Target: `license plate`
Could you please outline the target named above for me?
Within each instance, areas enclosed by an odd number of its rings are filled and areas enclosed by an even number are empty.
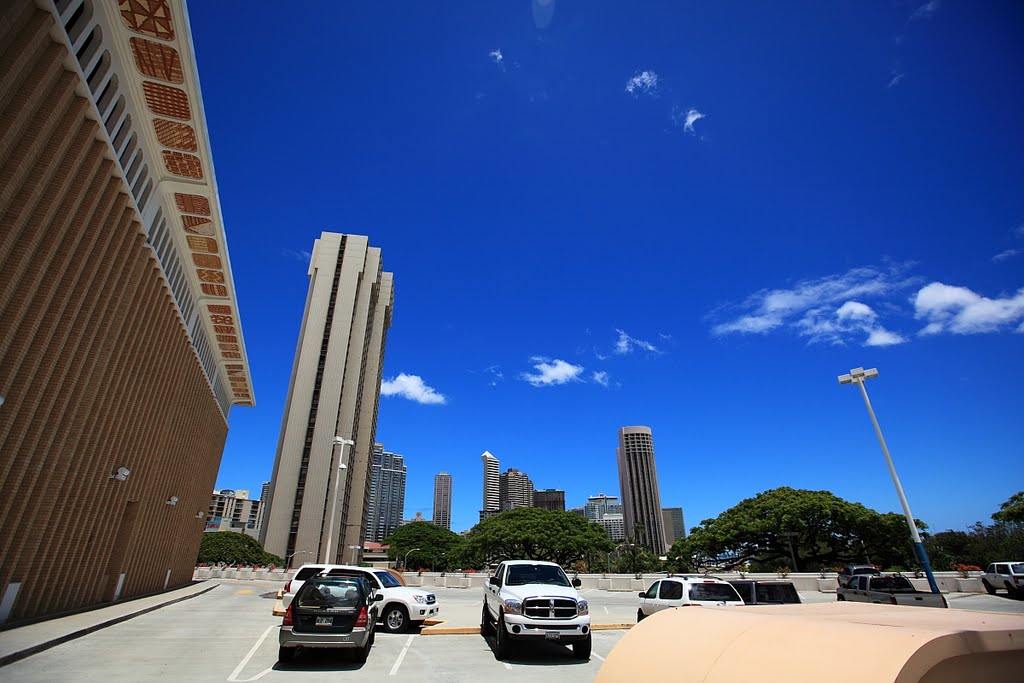
[[[545,633],[545,640],[556,641],[560,640],[560,636],[561,636],[560,632],[555,631],[550,633],[550,631]]]
[[[333,617],[316,617],[316,626],[332,626],[334,619]]]

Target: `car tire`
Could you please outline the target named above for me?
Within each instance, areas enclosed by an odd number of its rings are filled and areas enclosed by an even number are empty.
[[[642,609],[638,609],[637,614],[637,623],[638,623],[643,620],[646,616],[642,611]]]
[[[592,637],[590,633],[588,633],[585,640],[579,641],[572,643],[573,657],[582,660],[589,660],[591,655],[592,645]]]
[[[279,647],[278,661],[284,663],[288,663],[294,661],[296,653],[295,648],[284,647]]]
[[[996,588],[991,585],[987,580],[983,579],[982,581],[985,591],[990,595],[996,595]]]
[[[841,594],[837,594],[837,601],[846,601],[846,600],[845,596]]]
[[[389,633],[399,633],[408,629],[410,622],[408,613],[405,607],[397,603],[393,603],[386,606],[383,612],[382,622],[384,630]]]
[[[494,627],[490,618],[486,603],[484,603],[482,607],[480,630],[481,634],[486,637],[494,633]]]
[[[365,663],[367,660],[371,649],[373,645],[374,633],[371,632],[371,634],[365,646],[354,650],[353,655],[354,662]]]
[[[498,659],[504,659],[508,658],[511,650],[511,645],[510,641],[503,617],[500,613],[495,628],[496,632],[495,639],[495,645],[496,655]]]

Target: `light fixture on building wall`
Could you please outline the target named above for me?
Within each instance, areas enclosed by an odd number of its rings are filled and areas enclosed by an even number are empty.
[[[202,511],[198,511],[195,516],[197,517],[195,518],[201,518],[205,517],[205,513]]]
[[[128,467],[120,466],[116,470],[112,472],[110,478],[119,480],[120,481],[126,481],[130,475],[131,471]]]
[[[180,499],[176,496],[172,496],[164,502],[168,505],[172,506],[176,506],[179,500]]]

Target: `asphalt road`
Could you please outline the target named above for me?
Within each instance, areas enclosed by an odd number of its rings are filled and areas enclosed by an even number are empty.
[[[287,665],[277,663],[277,629],[281,619],[271,615],[278,583],[223,581],[212,591],[97,631],[0,668],[0,681],[34,682],[67,681],[133,682],[171,681],[247,683],[251,681],[336,681],[347,672],[358,680],[513,681],[592,681],[605,658],[626,630],[595,631],[592,659],[588,662],[573,660],[569,648],[540,643],[538,648],[519,647],[517,654],[506,662],[494,657],[493,642],[478,635],[379,634],[368,661],[360,665],[340,654],[314,651]],[[582,593],[590,602],[593,623],[635,623],[637,601],[636,593],[613,593],[593,590]],[[479,590],[437,589],[437,596],[448,625],[478,625],[482,595]],[[952,608],[1024,614],[1024,602],[1000,596],[954,594],[947,597]],[[801,593],[804,602],[832,602],[836,597],[831,594]]]

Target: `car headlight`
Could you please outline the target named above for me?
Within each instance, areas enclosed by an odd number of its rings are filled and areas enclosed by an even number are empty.
[[[522,605],[521,601],[512,599],[504,600],[504,609],[506,613],[511,614],[517,614],[517,615],[522,613]]]
[[[579,600],[577,603],[577,611],[579,615],[589,615],[589,603],[585,600]]]
[[[414,595],[413,597],[414,601],[420,604],[426,604],[427,602],[426,597],[422,595]]]

